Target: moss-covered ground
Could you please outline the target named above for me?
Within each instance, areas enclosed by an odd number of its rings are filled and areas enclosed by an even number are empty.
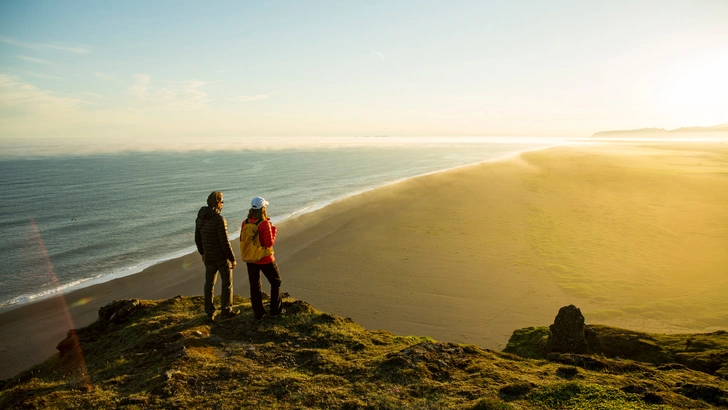
[[[201,297],[181,297],[160,301],[143,301],[120,323],[101,320],[78,331],[79,353],[58,355],[12,379],[0,381],[0,408],[231,408],[328,409],[443,409],[627,409],[712,408],[728,406],[728,382],[723,378],[676,363],[653,364],[601,356],[559,355],[556,360],[528,359],[510,353],[484,350],[476,346],[438,342],[426,337],[402,337],[383,331],[368,330],[349,320],[318,311],[303,301],[285,298],[286,315],[257,321],[253,318],[249,300],[236,296],[235,303],[243,313],[233,318],[208,322]],[[543,337],[543,328],[532,328],[523,339],[537,344]],[[711,337],[694,339],[695,346],[715,343]]]

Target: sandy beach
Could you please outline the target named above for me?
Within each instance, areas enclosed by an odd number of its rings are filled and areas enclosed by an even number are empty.
[[[366,327],[406,335],[425,335],[441,341],[476,344],[485,348],[502,349],[515,328],[549,325],[561,306],[574,304],[582,309],[588,321],[652,332],[696,332],[728,328],[728,177],[728,145],[721,143],[649,143],[580,144],[534,151],[513,157],[411,179],[352,197],[280,224],[276,255],[283,279],[283,290],[321,310],[348,317]],[[68,329],[86,326],[96,319],[98,308],[117,298],[158,299],[202,293],[203,268],[199,255],[193,254],[150,267],[141,273],[0,313],[0,378],[7,378],[51,356]],[[244,266],[235,271],[235,293],[248,298],[249,294]]]

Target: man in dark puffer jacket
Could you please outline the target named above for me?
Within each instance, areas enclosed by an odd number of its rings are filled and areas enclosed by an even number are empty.
[[[241,311],[232,308],[233,290],[232,280],[233,276],[233,270],[237,265],[233,251],[228,239],[227,223],[225,218],[220,215],[224,202],[222,192],[216,191],[210,194],[207,199],[207,205],[199,210],[196,221],[195,240],[198,251],[201,255],[206,268],[204,289],[205,309],[209,320],[214,320],[216,313],[216,309],[213,303],[213,294],[218,272],[219,271],[222,282],[221,309],[223,317],[227,318],[237,315]]]

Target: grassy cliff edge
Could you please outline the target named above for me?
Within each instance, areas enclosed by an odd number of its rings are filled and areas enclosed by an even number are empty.
[[[234,303],[243,310],[243,314],[227,320],[206,321],[202,297],[179,297],[158,301],[126,301],[100,309],[100,318],[90,326],[72,332],[59,346],[61,353],[11,379],[0,381],[0,408],[257,408],[396,409],[400,408],[511,409],[613,409],[728,408],[728,383],[718,371],[696,370],[678,360],[686,342],[698,356],[725,348],[725,332],[702,335],[651,335],[650,339],[622,329],[599,327],[603,335],[612,334],[615,346],[617,333],[626,331],[627,339],[660,346],[666,356],[652,362],[635,360],[607,352],[596,355],[559,355],[546,360],[538,356],[538,347],[548,336],[548,328],[529,328],[514,332],[506,352],[485,350],[476,346],[438,342],[427,337],[399,336],[383,331],[366,329],[348,319],[318,311],[302,300],[284,298],[285,316],[257,321],[253,318],[249,300],[235,295]],[[638,344],[636,352],[642,352],[647,348]]]

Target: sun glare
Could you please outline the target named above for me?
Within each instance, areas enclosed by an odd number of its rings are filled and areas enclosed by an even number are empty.
[[[722,55],[703,59],[698,59],[685,63],[677,69],[672,77],[665,85],[662,102],[665,106],[665,111],[673,117],[673,121],[677,121],[684,125],[712,125],[724,122],[728,111],[728,55]]]

